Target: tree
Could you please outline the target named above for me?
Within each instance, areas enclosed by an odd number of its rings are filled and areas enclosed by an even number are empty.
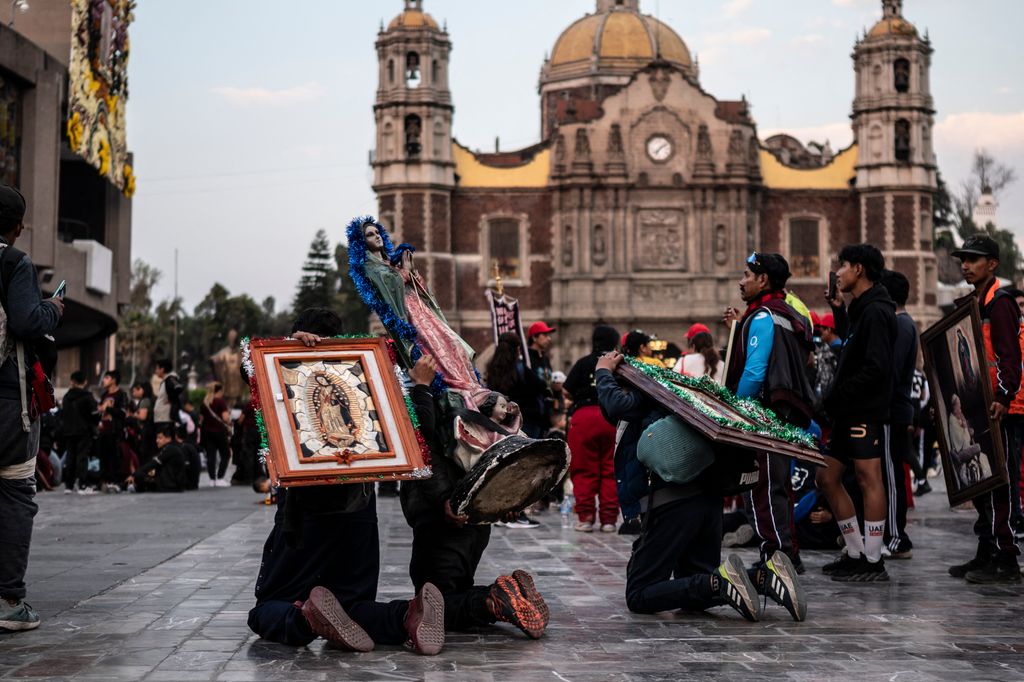
[[[303,274],[298,285],[296,294],[293,304],[293,310],[298,311],[311,307],[331,307],[336,277],[330,246],[326,232],[322,229],[317,231],[307,255],[307,259],[302,268]]]
[[[335,259],[337,270],[338,291],[335,296],[335,310],[344,322],[346,333],[359,334],[369,332],[369,310],[359,295],[354,283],[348,274],[348,250],[344,244],[339,243],[335,250]]]

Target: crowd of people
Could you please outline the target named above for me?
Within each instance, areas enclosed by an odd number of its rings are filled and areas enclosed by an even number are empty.
[[[591,352],[571,363],[567,374],[553,370],[549,353],[558,330],[542,320],[527,327],[525,349],[520,334],[503,334],[477,380],[502,400],[477,404],[476,423],[501,430],[494,408],[517,404],[524,438],[566,439],[571,455],[568,480],[532,509],[541,515],[555,503],[574,515],[573,531],[636,535],[625,577],[625,605],[636,614],[730,606],[749,621],[759,621],[769,599],[799,622],[808,614],[801,549],[843,549],[822,571],[834,582],[888,582],[887,560],[908,560],[914,555],[906,518],[914,496],[928,493],[937,432],[922,367],[917,325],[906,310],[911,285],[903,274],[886,269],[882,253],[870,244],[854,244],[838,252],[834,286],[824,293],[820,315],[787,289],[790,267],[780,254],[754,252],[744,263],[738,293],[745,307],[726,307],[721,318],[688,328],[685,351],[638,330],[621,332],[602,322],[593,328]],[[39,626],[39,617],[23,599],[36,489],[63,485],[67,493],[180,491],[197,488],[204,459],[211,487],[223,487],[230,460],[235,459],[235,481],[266,487],[257,457],[259,437],[252,405],[233,410],[216,382],[193,404],[169,361],[158,361],[153,379],[123,388],[118,369],[106,371],[94,393],[82,372],[74,372],[58,407],[40,379],[54,372],[52,338],[64,310],[60,298],[43,299],[29,257],[13,247],[23,228],[24,200],[15,189],[0,187],[0,583],[0,629],[25,630]],[[406,346],[409,396],[432,461],[432,477],[402,483],[398,496],[413,537],[409,573],[415,593],[411,599],[377,602],[380,560],[374,484],[346,484],[279,489],[273,529],[265,545],[248,626],[263,638],[300,647],[320,636],[347,650],[368,651],[378,644],[406,644],[419,654],[437,654],[448,631],[509,623],[533,640],[544,635],[551,613],[528,571],[519,567],[481,585],[475,577],[492,528],[473,524],[451,507],[452,491],[469,473],[453,454],[435,381],[446,361]],[[982,584],[1020,583],[1017,540],[1024,529],[1020,500],[1021,447],[1024,443],[1024,393],[1021,388],[1024,293],[1000,288],[995,273],[1000,257],[997,243],[985,235],[969,238],[955,254],[980,306],[993,400],[987,407],[1006,444],[1007,484],[975,498],[977,550],[973,559],[948,567],[951,577]],[[625,357],[725,386],[730,394],[768,407],[784,424],[817,438],[826,466],[816,467],[767,450],[713,457],[681,482],[650,466],[652,449],[697,449],[691,430],[663,404],[622,382],[615,372]],[[350,224],[350,250],[374,287],[413,285],[413,297],[432,298],[411,264],[411,248],[392,248],[382,227],[371,220]],[[291,336],[309,347],[346,332],[338,315],[316,307],[298,313]],[[734,553],[722,560],[722,547],[756,545],[759,557],[749,567]],[[431,307],[416,312],[444,338],[458,339]],[[499,524],[507,528],[537,528],[538,522],[517,509]]]

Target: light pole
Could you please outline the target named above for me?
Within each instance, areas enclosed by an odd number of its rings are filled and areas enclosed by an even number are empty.
[[[27,0],[13,0],[11,6],[11,18],[9,23],[9,27],[13,28],[18,11],[22,13],[27,12],[29,8],[29,4]]]

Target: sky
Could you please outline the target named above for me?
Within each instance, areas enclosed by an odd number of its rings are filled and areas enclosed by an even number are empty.
[[[173,0],[145,0],[135,9],[129,70],[128,139],[138,180],[133,207],[133,255],[165,273],[155,292],[158,301],[174,292],[174,250],[179,250],[178,290],[189,309],[199,302],[214,282],[260,301],[273,295],[280,310],[290,304],[309,244],[318,229],[325,229],[336,244],[351,216],[375,212],[368,156],[374,142],[372,106],[377,85],[376,37],[380,26],[402,10],[403,0]],[[641,9],[672,25],[699,59],[703,89],[720,99],[748,98],[762,139],[783,130],[805,141],[829,139],[836,151],[852,142],[849,119],[855,79],[850,56],[856,36],[881,16],[881,0],[641,0]],[[1024,174],[1024,62],[1018,29],[1024,22],[1024,1],[904,0],[904,16],[929,35],[935,49],[931,74],[936,113],[935,143],[941,175],[954,187],[967,177],[972,152],[980,146]],[[455,110],[454,137],[471,148],[491,151],[498,136],[503,150],[539,142],[538,78],[541,64],[564,28],[596,7],[594,0],[424,0],[424,9],[447,26],[452,43],[450,83]],[[1024,183],[1023,179],[1000,195],[1000,223],[1024,238]]]

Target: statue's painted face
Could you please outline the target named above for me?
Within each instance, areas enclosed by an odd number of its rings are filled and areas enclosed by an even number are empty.
[[[504,421],[508,413],[508,400],[503,396],[499,396],[492,411],[491,418],[494,421],[500,423]]]
[[[369,223],[364,228],[364,240],[366,243],[368,250],[376,253],[382,251],[384,247],[383,238],[376,225]]]

